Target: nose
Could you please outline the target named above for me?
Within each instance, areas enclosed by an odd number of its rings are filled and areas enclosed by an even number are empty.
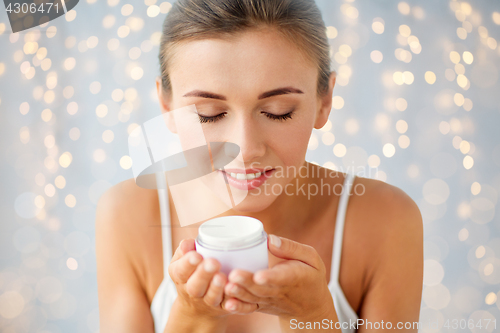
[[[241,115],[239,116],[235,117],[231,125],[230,136],[227,141],[237,144],[240,148],[240,152],[236,160],[246,166],[248,166],[254,162],[258,161],[265,155],[266,151],[265,136],[262,128],[259,127],[259,122],[250,114]]]

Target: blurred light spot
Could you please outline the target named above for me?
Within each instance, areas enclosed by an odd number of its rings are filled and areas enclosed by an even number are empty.
[[[463,160],[463,165],[466,170],[471,169],[474,164],[474,161],[472,157],[468,155],[469,156],[465,156]]]
[[[129,53],[129,57],[133,60],[135,60],[139,58],[141,54],[141,49],[137,47],[134,47],[130,49]]]
[[[327,36],[329,39],[333,39],[337,37],[338,33],[337,29],[336,28],[332,26],[328,26],[326,32]]]
[[[80,130],[76,127],[74,127],[70,129],[69,134],[70,139],[74,141],[78,140],[80,136]]]
[[[103,27],[107,29],[111,28],[115,23],[116,21],[115,16],[111,14],[104,16],[102,23]]]
[[[21,103],[21,104],[19,108],[20,112],[22,115],[26,115],[29,111],[30,107],[28,102],[25,102]]]
[[[345,125],[345,129],[347,133],[352,135],[357,133],[359,130],[359,125],[358,120],[354,118],[349,118],[351,119],[346,120]]]
[[[115,38],[113,38],[108,41],[107,46],[110,51],[114,51],[114,50],[118,49],[119,45],[119,40]]]
[[[410,140],[408,136],[404,135],[401,135],[398,139],[398,144],[402,149],[406,149],[410,144]]]
[[[375,127],[378,131],[382,132],[386,130],[389,126],[390,121],[389,117],[385,114],[383,113],[379,113],[375,118]]]
[[[470,111],[472,109],[473,105],[472,101],[470,99],[466,98],[465,97],[463,108],[465,109],[463,110]]]
[[[160,8],[160,12],[163,14],[167,14],[170,10],[172,8],[172,4],[169,2],[163,2],[162,4],[161,2]]]
[[[78,104],[75,102],[70,102],[67,107],[67,112],[71,115],[73,115],[77,113],[78,109]]]
[[[72,208],[75,207],[76,203],[76,199],[73,194],[68,194],[65,198],[65,203],[68,207]]]
[[[46,58],[42,60],[41,65],[42,70],[46,71],[50,69],[51,67],[51,63],[52,65],[51,59],[47,58]]]
[[[142,68],[140,67],[134,67],[131,72],[131,75],[132,79],[137,80],[141,79],[144,73]]]
[[[56,177],[54,181],[56,187],[60,189],[62,189],[66,186],[66,182],[65,178],[61,175],[60,175]]]
[[[453,51],[451,52],[450,53],[450,59],[454,64],[458,64],[460,61],[460,54],[458,52],[454,51]]]
[[[148,7],[147,11],[147,15],[150,17],[157,17],[160,12],[160,8],[156,5],[152,5]]]
[[[102,163],[106,158],[106,154],[104,150],[102,149],[96,149],[93,154],[93,159],[98,163]]]
[[[407,25],[400,25],[399,28],[399,33],[404,37],[409,37],[411,34],[411,30],[409,26]]]
[[[460,241],[464,241],[468,239],[469,234],[468,230],[466,228],[462,228],[459,232],[458,237]]]
[[[492,19],[495,24],[500,25],[500,13],[498,12],[493,12],[492,15]]]
[[[77,14],[75,10],[72,10],[68,11],[65,15],[66,21],[70,22],[72,21],[76,18],[76,14]]]
[[[408,130],[408,126],[407,122],[403,120],[399,120],[396,124],[396,128],[399,133],[404,134]]]
[[[76,62],[75,58],[71,57],[67,58],[66,58],[63,65],[65,70],[71,70],[75,67],[76,63]]]
[[[394,156],[396,150],[395,149],[394,145],[390,143],[386,143],[383,147],[383,152],[384,156],[388,157],[389,158],[393,156]]]
[[[344,104],[344,99],[340,96],[334,96],[332,100],[332,104],[333,108],[338,110],[343,108]]]
[[[442,282],[444,275],[444,270],[441,264],[437,261],[433,259],[427,259],[429,260],[424,260],[424,271],[423,284],[426,286],[434,286],[439,284]]]
[[[44,109],[41,114],[41,117],[43,121],[47,122],[51,120],[52,118],[52,113],[50,109]]]
[[[464,104],[465,100],[464,96],[462,94],[458,93],[457,92],[454,96],[454,101],[457,106],[462,106]]]
[[[129,88],[125,90],[124,97],[126,101],[133,101],[137,99],[138,93],[136,89],[132,88]]]
[[[485,248],[484,246],[480,246],[476,248],[475,254],[476,258],[480,258],[484,257],[484,256],[486,252]]]
[[[162,34],[160,31],[156,31],[158,32],[154,32],[151,36],[150,39],[153,45],[159,45]]]
[[[123,16],[127,16],[131,15],[134,9],[132,5],[129,4],[125,4],[121,9],[121,13]]]
[[[66,168],[71,164],[72,160],[72,156],[70,152],[64,152],[59,158],[59,164],[64,168]]]
[[[384,27],[385,21],[381,18],[378,17],[374,19],[372,25],[372,30],[377,34],[382,34],[384,31]]]
[[[130,169],[132,165],[132,160],[129,156],[125,155],[126,156],[121,157],[119,162],[121,167],[126,170]]]
[[[47,184],[44,189],[44,193],[49,197],[53,197],[54,196],[56,191],[55,187],[51,184]]]
[[[96,113],[97,117],[102,118],[104,118],[108,113],[108,107],[104,104],[99,104],[96,109]]]
[[[493,305],[497,300],[497,296],[494,292],[489,292],[485,298],[485,303],[488,305]]]
[[[112,142],[114,138],[114,134],[112,130],[105,130],[102,135],[102,137],[103,141],[107,143],[111,143]]]
[[[384,171],[378,170],[377,171],[375,177],[375,179],[377,179],[381,181],[386,182],[387,180],[387,175]]]
[[[25,301],[22,295],[16,291],[7,291],[0,295],[0,314],[3,318],[8,319],[12,319],[17,317],[24,311]],[[11,331],[14,332],[16,331]]]
[[[101,83],[99,81],[95,81],[90,84],[89,89],[92,94],[96,94],[100,92],[101,88]]]
[[[151,50],[153,46],[151,41],[150,40],[146,40],[142,42],[141,45],[140,49],[144,52],[148,52],[151,51]]]
[[[114,89],[112,93],[112,98],[115,102],[119,102],[123,99],[124,95],[123,90],[119,89]]]
[[[414,164],[410,164],[407,169],[406,172],[410,178],[417,178],[420,173],[419,167]]]
[[[109,0],[107,1],[108,5],[108,6],[112,7],[116,6],[119,2],[121,0]]]
[[[35,289],[35,293],[38,300],[43,303],[48,304],[54,303],[56,301],[61,297],[64,288],[60,280],[55,277],[50,276],[46,276],[37,281]]]
[[[94,36],[92,36],[88,38],[86,42],[89,49],[95,48],[98,44],[98,37]]]
[[[459,147],[460,151],[464,154],[467,154],[470,150],[471,145],[470,144],[468,141],[464,140],[462,140]]]
[[[339,143],[334,146],[333,151],[334,155],[338,157],[342,157],[346,154],[347,150],[344,144]]]
[[[481,191],[481,186],[478,182],[474,182],[471,186],[471,193],[474,195],[478,195]]]
[[[135,123],[131,123],[127,128],[127,134],[130,135],[136,128],[140,126],[141,125],[139,125]]]
[[[379,64],[377,63],[381,63],[383,59],[383,55],[380,51],[376,50],[375,50],[370,53],[370,57],[373,62]]]
[[[117,31],[117,35],[121,38],[124,38],[128,36],[130,32],[130,28],[128,26],[124,25],[122,26],[120,26]]]
[[[77,270],[78,268],[78,263],[76,259],[71,257],[67,259],[66,264],[68,268],[68,269],[73,270]]]
[[[409,15],[411,9],[409,4],[405,2],[399,2],[398,4],[398,8],[399,12],[403,15]]]
[[[460,63],[455,65],[455,72],[459,75],[464,75],[465,73],[465,67],[461,64]]]
[[[325,132],[322,136],[322,140],[323,144],[327,145],[328,146],[332,145],[335,141],[335,137],[333,133],[329,132]]]
[[[458,37],[463,40],[465,40],[467,37],[467,32],[463,27],[459,27],[456,32]]]
[[[380,166],[380,161],[381,163],[380,157],[374,154],[369,156],[367,161],[369,166],[373,168],[378,168],[376,167]]]
[[[398,98],[396,101],[396,109],[399,111],[404,111],[406,110],[408,105],[406,100],[403,98]]]
[[[63,89],[63,96],[67,99],[71,98],[74,94],[74,88],[72,86],[68,86]]]
[[[39,186],[43,186],[45,183],[45,178],[44,174],[40,172],[41,173],[38,173],[35,177],[35,183]]]
[[[448,306],[451,298],[449,290],[442,284],[438,284],[433,286],[428,286],[423,289],[422,298],[424,302],[428,307],[432,309],[437,310],[443,309]]]
[[[445,203],[449,196],[450,192],[449,185],[443,180],[438,178],[434,178],[427,181],[424,185],[422,191],[424,199],[429,203],[433,205],[439,205]]]
[[[411,52],[408,51],[401,48],[397,48],[395,51],[395,55],[396,59],[397,59],[406,63],[407,63],[411,62],[412,58],[412,56]]]

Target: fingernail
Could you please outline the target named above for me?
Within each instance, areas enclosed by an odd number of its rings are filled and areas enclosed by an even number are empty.
[[[192,265],[198,265],[201,260],[201,258],[199,256],[195,255],[191,255],[189,259],[189,263]]]
[[[218,275],[216,275],[213,282],[215,286],[219,287],[223,286],[223,282],[222,278]]]
[[[206,272],[212,273],[216,271],[217,267],[211,262],[209,261],[205,261],[203,266]]]
[[[277,236],[273,235],[269,235],[271,244],[278,248],[280,248],[281,244],[281,239]]]
[[[231,293],[236,294],[238,291],[238,287],[235,285],[231,287],[230,290]]]
[[[243,276],[239,275],[238,275],[234,277],[233,282],[236,283],[240,284],[244,283],[245,280]]]
[[[229,304],[231,305],[227,306],[227,309],[230,311],[235,311],[237,306],[235,305],[237,304]]]

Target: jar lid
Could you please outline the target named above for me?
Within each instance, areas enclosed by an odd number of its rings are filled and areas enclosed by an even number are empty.
[[[250,247],[260,243],[268,237],[264,231],[262,222],[255,218],[244,216],[226,216],[209,220],[203,223],[199,228],[197,240],[202,246],[213,249],[227,250],[240,249]]]

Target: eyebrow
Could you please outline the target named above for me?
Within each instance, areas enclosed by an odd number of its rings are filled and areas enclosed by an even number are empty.
[[[268,98],[274,96],[287,94],[294,93],[299,94],[303,94],[302,90],[292,87],[282,87],[284,88],[279,88],[269,91],[263,93],[258,96],[258,100]],[[182,97],[198,97],[214,99],[222,100],[226,101],[228,99],[224,96],[210,92],[197,90],[192,91],[187,93]]]

